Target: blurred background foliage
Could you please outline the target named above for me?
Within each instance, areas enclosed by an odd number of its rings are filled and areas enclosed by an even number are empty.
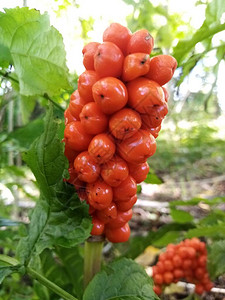
[[[155,40],[155,46],[151,56],[162,54],[171,54],[178,60],[178,66],[174,78],[167,86],[170,95],[169,104],[169,114],[164,122],[157,142],[158,148],[156,153],[149,161],[151,172],[157,175],[164,181],[170,181],[175,182],[197,180],[223,175],[225,168],[225,153],[224,148],[225,126],[225,103],[224,99],[225,91],[224,79],[225,71],[225,0],[194,0],[184,7],[184,10],[180,9],[183,1],[167,0],[156,1],[142,0],[95,1],[89,0],[82,1],[74,0],[28,1],[16,1],[15,5],[26,6],[48,11],[51,23],[62,33],[67,53],[68,76],[69,84],[68,88],[49,96],[48,94],[37,94],[26,96],[20,93],[17,74],[12,63],[7,63],[4,56],[4,49],[0,46],[0,228],[0,248],[0,252],[6,254],[14,252],[18,239],[25,234],[26,228],[21,225],[19,233],[17,221],[27,223],[29,208],[34,206],[35,202],[40,194],[33,175],[22,160],[22,153],[28,149],[33,141],[44,131],[43,117],[50,101],[54,103],[59,117],[63,120],[63,112],[67,106],[71,94],[76,87],[76,82],[79,74],[83,71],[81,66],[82,58],[81,52],[83,45],[92,40],[100,40],[103,30],[112,22],[117,21],[127,26],[133,31],[143,28],[147,28]],[[8,278],[0,292],[0,299],[39,299],[31,290],[27,289],[25,294],[20,295],[22,285],[29,279],[25,278],[20,282]],[[1,11],[4,7],[13,7],[13,3],[3,0],[0,4]],[[118,13],[106,9],[110,2],[114,3]],[[98,12],[94,12],[93,8],[98,8]],[[48,299],[47,295],[41,299]],[[146,244],[151,242],[150,237]],[[42,290],[38,294],[46,292]]]

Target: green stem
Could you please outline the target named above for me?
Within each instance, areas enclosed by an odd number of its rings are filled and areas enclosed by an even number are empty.
[[[27,267],[26,269],[26,273],[30,275],[31,277],[39,282],[57,294],[61,297],[66,300],[79,300],[64,290],[54,283],[49,280],[45,277],[38,273],[34,270],[31,268]],[[19,265],[19,261],[11,257],[4,255],[0,255],[0,261],[4,262],[12,266],[14,266]]]
[[[6,72],[3,72],[1,69],[0,71],[0,75],[1,75],[5,78],[7,78],[11,80],[12,81],[17,82],[15,83],[19,84],[19,81],[11,76],[10,73]],[[46,92],[43,96],[42,94],[42,97],[48,100],[52,103],[59,109],[62,111],[64,111],[64,108],[62,107],[51,99],[47,93]]]
[[[64,108],[62,107],[51,99],[48,94],[45,93],[42,97],[43,97],[48,100],[52,103],[53,103],[53,105],[59,109],[64,112]]]
[[[3,255],[1,253],[0,257],[0,261],[4,262],[10,265],[15,266],[19,264],[19,261],[9,256]]]
[[[3,72],[1,69],[0,71],[0,75],[1,75],[5,78],[11,79],[9,80],[16,82],[14,83],[19,83],[19,81],[11,76],[10,75],[8,72]]]
[[[46,278],[40,274],[38,273],[34,270],[28,267],[26,268],[27,272],[31,277],[35,279],[42,284],[64,299],[67,300],[79,300],[73,296]]]
[[[84,255],[84,286],[85,288],[94,276],[94,275],[100,271],[101,267],[102,254],[103,242],[103,238],[91,237],[85,242]]]

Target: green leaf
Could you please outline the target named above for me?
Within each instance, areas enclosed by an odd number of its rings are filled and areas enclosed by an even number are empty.
[[[33,284],[33,288],[38,297],[38,299],[45,300],[50,300],[49,292],[48,288],[36,281],[34,281]]]
[[[152,184],[162,184],[163,182],[163,180],[156,175],[151,169],[147,175],[146,179],[144,181],[145,183]]]
[[[225,273],[225,240],[222,240],[218,241],[214,241],[208,248],[208,269],[212,278],[215,278]]]
[[[18,267],[16,266],[0,266],[0,284],[2,283],[5,278],[13,273],[18,271]]]
[[[206,23],[203,23],[203,24],[195,33],[190,39],[182,40],[181,39],[173,50],[173,54],[172,54],[176,59],[178,63],[178,66],[181,66],[184,61],[186,57],[193,49],[197,43],[205,40],[206,39],[210,38],[215,34],[221,31],[225,30],[225,23],[223,24],[212,24],[212,26],[208,27]]]
[[[154,241],[153,240],[153,245],[156,247],[160,248],[164,247],[169,244],[172,243],[173,243],[178,240],[181,234],[179,231],[167,231],[169,232],[165,232],[165,234]]]
[[[15,130],[7,136],[7,141],[12,140],[16,141],[17,145],[19,146],[22,151],[26,150],[30,148],[30,146],[38,136],[40,136],[44,129],[44,123],[42,118],[41,118],[30,122],[26,125]]]
[[[198,197],[196,197],[189,200],[175,200],[169,203],[171,208],[178,206],[194,206],[199,204],[200,203],[204,203],[211,206],[219,204],[225,202],[225,197],[216,197],[211,199],[207,199]]]
[[[224,237],[225,235],[225,223],[220,223],[222,224],[216,224],[212,226],[200,226],[196,228],[192,229],[191,229],[185,234],[185,238],[200,237]]]
[[[70,279],[70,281],[73,285],[73,294],[80,299],[82,298],[83,292],[83,275],[84,265],[83,252],[83,248],[82,248],[78,246],[77,247],[71,248],[70,249],[61,247],[57,247],[56,252],[60,259],[62,264],[63,264]]]
[[[49,18],[46,13],[41,15],[39,11],[25,7],[21,8],[17,7],[12,9],[5,9],[5,13],[0,12],[0,44],[7,48],[11,55],[18,78],[20,87],[20,93],[25,96],[36,95],[42,95],[47,92],[50,95],[55,95],[59,93],[61,89],[65,89],[69,87],[68,73],[68,69],[66,65],[66,56],[62,36],[54,27],[50,26]]]
[[[213,0],[207,5],[206,10],[206,18],[205,22],[209,25],[213,23],[214,22],[219,22],[221,17],[225,10],[225,4],[224,0]]]
[[[42,272],[46,278],[60,286],[64,286],[69,283],[68,276],[68,275],[63,265],[59,262],[57,258],[55,258],[55,253],[54,253],[48,249],[45,249],[40,256]],[[69,251],[72,251],[70,250],[66,249]]]
[[[66,166],[67,168],[67,161],[63,152],[64,148],[58,136],[59,120],[54,119],[53,109],[51,105],[45,120],[45,128],[44,132],[32,145],[30,149],[24,156],[26,162],[34,174],[40,188],[40,199],[33,211],[30,223],[28,236],[19,243],[17,251],[22,262],[28,263],[32,255],[37,255],[47,248],[51,248],[55,245],[60,245],[66,247],[72,247],[83,242],[89,237],[92,225],[88,212],[88,205],[84,202],[81,203],[75,192],[74,187],[69,185],[63,181],[63,173]]]
[[[51,202],[51,198],[55,195],[54,187],[59,181],[62,177],[66,161],[63,151],[63,143],[59,140],[58,135],[60,120],[54,119],[54,114],[52,106],[51,106],[46,116],[45,122],[45,126],[43,134],[39,138],[35,140],[28,152],[24,153],[23,158],[27,164],[31,169],[35,176],[39,185],[41,192],[49,203]]]
[[[140,194],[142,190],[142,186],[141,185],[137,185],[137,194]]]
[[[3,68],[7,68],[12,61],[11,55],[9,50],[8,47],[5,46],[0,43],[0,67]]]
[[[23,124],[27,124],[34,109],[35,108],[36,100],[34,97],[29,97],[21,96],[19,100],[20,100],[20,106],[22,121]]]
[[[123,258],[110,264],[104,270],[97,274],[89,284],[84,293],[83,300],[113,300],[124,299],[150,300],[159,299],[154,293],[152,287],[152,281],[143,268],[132,260]]]
[[[175,209],[171,209],[170,212],[171,212],[171,216],[175,222],[180,223],[192,222],[193,220],[193,216],[188,212],[181,210]]]

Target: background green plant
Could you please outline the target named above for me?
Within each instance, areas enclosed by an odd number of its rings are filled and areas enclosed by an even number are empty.
[[[26,274],[26,267],[33,268],[43,276],[79,299],[89,299],[99,281],[104,283],[113,280],[121,281],[125,273],[115,279],[114,271],[131,265],[138,272],[137,285],[132,289],[133,293],[129,295],[125,289],[115,295],[110,289],[104,294],[102,299],[139,299],[154,299],[151,287],[152,283],[137,265],[125,258],[107,268],[96,276],[83,295],[82,283],[83,277],[83,243],[90,234],[91,224],[85,204],[81,204],[71,188],[62,182],[62,175],[66,176],[67,163],[63,154],[63,145],[60,141],[63,134],[63,112],[67,105],[70,94],[76,87],[77,74],[69,74],[62,36],[50,23],[47,13],[41,14],[37,11],[26,8],[13,8],[0,13],[0,72],[1,84],[0,107],[0,165],[1,190],[0,203],[0,251],[2,255],[15,256],[19,259],[18,266],[2,263],[0,267],[0,280],[6,278],[1,285],[0,299],[60,299],[57,295]],[[146,182],[153,183],[160,183],[170,176],[174,181],[207,178],[223,174],[225,158],[221,128],[217,121],[223,113],[218,102],[216,87],[219,66],[224,59],[225,52],[224,39],[216,43],[213,38],[225,29],[223,15],[225,11],[224,1],[215,0],[195,3],[205,7],[205,18],[197,31],[189,23],[182,21],[182,15],[169,13],[169,6],[160,5],[155,6],[147,0],[123,0],[132,7],[132,13],[127,18],[127,25],[133,31],[142,28],[148,29],[155,38],[155,48],[152,54],[170,53],[178,60],[178,68],[175,78],[169,86],[170,98],[170,113],[158,139],[158,149],[156,155],[149,160],[151,170]],[[160,248],[187,237],[199,236],[207,240],[209,248],[209,270],[214,278],[224,273],[224,239],[225,217],[220,208],[224,201],[224,196],[211,199],[194,198],[188,201],[174,201],[170,203],[171,222],[154,231],[150,228],[147,236],[132,237],[128,243],[113,247],[115,255],[134,259],[150,244]],[[183,99],[179,97],[179,89],[199,65],[202,69],[202,88],[196,93],[191,93]],[[92,30],[95,22],[94,18],[80,19],[82,31],[81,39],[89,40],[88,32]],[[207,214],[197,219],[188,210],[195,205],[207,204],[210,208]],[[79,7],[72,1],[64,1],[57,11],[57,15],[72,6]],[[202,89],[212,73],[214,78],[209,91],[206,95]],[[205,65],[205,61],[213,52],[216,58],[215,63],[209,67]],[[147,282],[148,290],[141,290],[139,285],[143,280]],[[31,221],[28,227],[28,213]],[[30,211],[32,205],[36,205],[34,209]],[[165,25],[161,26],[161,19]]]

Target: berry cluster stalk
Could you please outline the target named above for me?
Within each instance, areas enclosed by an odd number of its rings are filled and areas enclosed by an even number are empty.
[[[94,276],[94,275],[100,271],[101,267],[102,253],[103,243],[104,241],[102,237],[100,237],[94,236],[96,237],[91,237],[85,242],[84,255],[84,288],[85,288]]]

